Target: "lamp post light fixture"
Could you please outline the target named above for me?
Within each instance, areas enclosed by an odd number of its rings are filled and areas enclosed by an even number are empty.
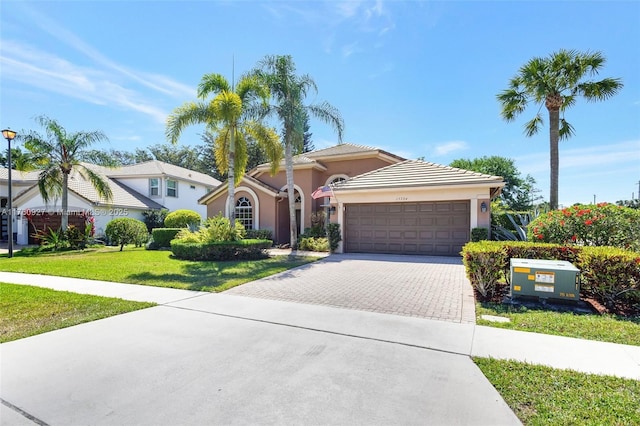
[[[7,210],[8,214],[7,219],[8,243],[8,256],[9,258],[13,257],[13,219],[12,196],[12,175],[11,152],[11,141],[16,137],[16,132],[10,129],[5,129],[1,131],[3,136],[8,142],[7,162],[8,172],[8,191]]]

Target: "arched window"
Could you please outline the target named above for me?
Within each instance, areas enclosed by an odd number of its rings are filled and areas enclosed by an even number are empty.
[[[244,225],[245,229],[253,229],[253,209],[250,200],[246,197],[243,196],[238,199],[235,206],[235,218],[241,222]]]
[[[336,184],[341,182],[345,182],[347,179],[343,177],[337,177],[331,181],[331,184]]]

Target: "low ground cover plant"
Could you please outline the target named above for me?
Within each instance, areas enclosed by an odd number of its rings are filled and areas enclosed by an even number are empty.
[[[6,342],[103,318],[149,307],[155,303],[133,302],[120,299],[78,294],[74,293],[24,285],[0,283],[0,291],[3,295],[0,299],[0,342]]]
[[[473,358],[476,364],[522,422],[526,425],[633,425],[640,424],[640,381],[609,376],[593,375],[518,362],[483,358]]]

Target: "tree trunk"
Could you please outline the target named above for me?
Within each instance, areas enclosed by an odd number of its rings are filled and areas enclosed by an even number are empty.
[[[230,222],[231,229],[234,229],[235,225],[235,126],[231,126],[231,133],[229,145],[228,174],[228,207],[227,216]]]
[[[558,147],[559,141],[559,108],[549,108],[550,142],[550,198],[549,202],[551,211],[558,208],[559,157]]]
[[[293,250],[297,249],[297,228],[295,206],[295,193],[293,173],[293,160],[292,143],[286,143],[285,148],[285,158],[288,200],[290,221],[290,245]]]
[[[63,180],[61,205],[62,209],[61,226],[61,231],[64,232],[67,230],[68,226],[68,180],[69,174],[63,171]]]

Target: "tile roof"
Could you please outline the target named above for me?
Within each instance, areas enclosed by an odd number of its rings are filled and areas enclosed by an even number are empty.
[[[12,181],[24,181],[37,182],[39,173],[38,169],[37,171],[24,172],[16,170],[12,170]],[[0,180],[8,180],[8,168],[0,168]]]
[[[156,160],[153,160],[145,162],[121,167],[120,168],[110,169],[102,168],[105,170],[104,174],[112,178],[117,178],[141,176],[159,175],[163,175],[197,183],[200,183],[210,187],[214,187],[220,185],[220,181],[208,175]]]
[[[342,143],[334,146],[323,149],[317,150],[303,154],[311,158],[320,157],[324,157],[340,155],[363,153],[374,152],[380,151],[376,148],[370,147],[362,145],[347,143]]]
[[[486,184],[496,186],[504,186],[503,177],[489,175],[418,160],[406,160],[401,162],[354,177],[335,186],[335,191],[348,190],[356,190],[389,188],[456,185],[473,184]]]
[[[293,157],[294,166],[297,165],[316,164],[320,167],[324,167],[318,160],[325,160],[331,157],[335,157],[370,154],[371,155],[381,155],[391,157],[398,161],[406,160],[396,155],[380,149],[366,146],[348,143],[343,143],[334,146],[314,151],[302,153]],[[268,162],[255,167],[251,172],[257,169],[263,169],[270,166]],[[285,165],[285,158],[280,163],[280,169],[284,171]]]
[[[97,205],[108,205],[131,208],[142,209],[159,209],[164,206],[119,182],[108,177],[104,176],[112,192],[112,199],[109,201],[99,196],[94,186],[78,172],[74,170],[69,179],[68,189],[80,196]]]

